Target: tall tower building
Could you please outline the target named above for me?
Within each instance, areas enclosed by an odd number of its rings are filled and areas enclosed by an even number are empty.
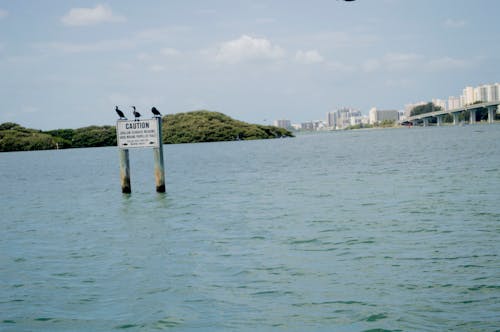
[[[500,100],[500,84],[498,83],[494,83],[496,84],[489,85],[487,88],[487,102]]]
[[[474,90],[474,102],[478,102],[479,101],[484,102],[488,101],[487,91],[489,86],[485,85],[481,85],[483,86],[476,87]]]
[[[291,121],[290,120],[286,120],[282,119],[284,120],[275,120],[274,122],[274,126],[281,128],[283,128],[288,129],[292,127],[291,125]]]
[[[327,126],[335,129],[337,125],[337,113],[335,112],[330,112],[328,113],[327,114]]]
[[[462,106],[461,103],[461,98],[459,97],[450,96],[448,99],[448,108],[449,110],[452,109],[460,108]]]
[[[474,88],[469,86],[465,88],[464,87],[462,96],[463,98],[463,106],[467,105],[472,104],[475,102],[475,97]]]

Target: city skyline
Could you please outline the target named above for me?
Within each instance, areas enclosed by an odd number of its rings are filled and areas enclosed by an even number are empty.
[[[278,119],[274,121],[274,125],[279,127],[312,130],[337,128],[340,129],[360,124],[371,124],[385,120],[400,120],[409,117],[412,109],[417,106],[424,105],[430,102],[440,107],[444,110],[454,109],[479,102],[488,102],[500,100],[500,83],[493,83],[489,84],[483,84],[477,87],[467,86],[462,90],[462,94],[457,97],[453,96],[449,96],[446,100],[437,98],[433,98],[428,100],[404,105],[404,108],[392,109],[379,109],[376,107],[371,107],[367,114],[358,109],[350,107],[340,107],[327,112],[326,116],[326,120],[312,119],[305,122],[299,123],[294,122],[288,119]]]
[[[39,2],[32,0],[17,2],[0,0],[0,122],[15,122],[27,127],[45,130],[111,124],[116,122],[115,104],[131,115],[131,104],[147,115],[154,105],[164,114],[184,112],[200,109],[218,111],[245,122],[271,124],[274,119],[287,118],[300,122],[323,118],[326,113],[343,106],[354,108],[365,114],[372,108],[402,110],[406,103],[460,94],[464,87],[497,82],[500,75],[500,46],[497,41],[496,16],[500,3],[493,0],[470,1],[392,0],[368,1],[316,1],[312,3],[275,1],[159,2],[148,0],[139,3],[127,0],[89,3],[83,0]]]

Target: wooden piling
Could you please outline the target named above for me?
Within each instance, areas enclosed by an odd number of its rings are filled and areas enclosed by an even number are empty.
[[[156,188],[157,193],[163,193],[166,191],[165,184],[164,157],[163,159],[162,131],[162,118],[157,116],[158,126],[158,135],[159,145],[157,148],[153,148],[154,152],[154,169]]]
[[[120,157],[120,173],[121,183],[122,193],[131,193],[130,176],[129,155],[129,150],[127,149],[119,149]]]

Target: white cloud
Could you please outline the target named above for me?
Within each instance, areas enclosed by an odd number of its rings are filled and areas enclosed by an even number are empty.
[[[160,54],[164,56],[170,57],[177,56],[181,54],[181,52],[176,49],[172,48],[164,48],[160,50]]]
[[[457,59],[446,56],[446,57],[439,58],[435,59],[431,59],[427,64],[427,68],[430,70],[448,70],[452,69],[463,68],[469,66],[469,64],[466,60]]]
[[[40,43],[35,46],[43,51],[50,49],[65,53],[73,53],[96,52],[103,52],[120,50],[127,49],[132,49],[136,47],[135,41],[130,40],[105,40],[92,43],[76,43],[58,42]]]
[[[142,30],[136,33],[132,37],[133,39],[138,40],[142,42],[161,42],[189,31],[192,29],[186,26],[172,26],[170,27],[164,27],[154,28]]]
[[[385,85],[389,87],[405,88],[410,87],[413,83],[413,81],[407,78],[402,78],[398,79],[390,78],[385,81]]]
[[[276,23],[276,19],[272,18],[258,18],[255,20],[257,24],[271,24]]]
[[[31,114],[39,112],[39,108],[38,108],[34,106],[29,105],[25,105],[21,107],[21,113],[24,113]]]
[[[366,33],[354,31],[327,31],[303,37],[308,41],[313,41],[317,44],[326,45],[333,45],[336,49],[343,48],[348,48],[352,47],[359,48],[368,47],[380,42],[381,38],[378,36],[370,33]]]
[[[207,9],[200,9],[196,11],[196,14],[201,15],[213,15],[217,13],[217,10],[215,9],[205,8]]]
[[[146,30],[134,34],[130,37],[121,39],[99,40],[94,42],[80,43],[55,41],[49,42],[42,42],[33,44],[33,47],[43,52],[52,51],[56,51],[64,53],[104,52],[136,49],[141,45],[161,42],[160,35],[161,35],[160,30]],[[181,55],[181,52],[172,48],[163,48],[159,54],[165,56]],[[143,61],[152,59],[155,55],[147,53],[141,53],[137,55],[138,59]],[[173,29],[169,31],[181,31]],[[161,29],[161,31],[168,31],[166,29]],[[166,38],[164,34],[162,38]]]
[[[161,72],[166,70],[167,68],[165,66],[158,64],[153,64],[155,65],[151,65],[148,69],[153,72]]]
[[[362,65],[362,69],[366,72],[372,72],[380,70],[386,70],[395,72],[400,71],[417,70],[419,69],[431,71],[441,71],[465,68],[471,65],[472,61],[468,61],[447,56],[436,58],[425,57],[425,56],[413,53],[389,53],[378,59],[367,59]]]
[[[304,51],[300,50],[296,53],[295,58],[295,60],[301,63],[306,64],[311,64],[320,63],[324,62],[324,58],[320,54],[318,51],[314,50]]]
[[[356,66],[341,62],[335,61],[329,61],[326,66],[328,70],[340,73],[341,72],[352,72],[356,70],[357,69]]]
[[[119,63],[115,63],[113,67],[117,70],[121,72],[130,72],[135,68],[133,64],[126,62],[117,62]]]
[[[150,54],[143,52],[142,52],[137,55],[137,59],[141,61],[148,61],[152,59],[153,58]]]
[[[362,65],[363,70],[367,72],[372,72],[377,70],[381,68],[381,66],[382,66],[380,61],[376,59],[369,59],[365,61],[364,62]]]
[[[360,67],[366,72],[373,72],[379,70],[401,71],[413,68],[421,64],[422,60],[422,56],[414,53],[387,53],[382,57],[378,59],[374,58],[365,60]]]
[[[420,55],[412,53],[389,53],[384,56],[383,61],[387,69],[394,70],[400,70],[404,69],[411,68],[421,59]]]
[[[445,27],[452,28],[461,28],[465,26],[466,24],[467,23],[463,20],[459,20],[448,18],[444,23]]]
[[[244,35],[239,38],[221,44],[216,53],[215,58],[217,61],[229,63],[233,64],[243,62],[259,60],[275,60],[285,57],[285,51],[280,47],[272,44],[268,39],[262,38],[256,38]]]
[[[126,18],[122,16],[114,14],[111,9],[107,6],[103,5],[98,5],[94,8],[72,8],[66,15],[61,18],[61,20],[65,25],[70,26],[86,26],[93,25],[106,22],[122,22],[126,20]]]
[[[8,16],[9,12],[8,14],[8,11],[5,10],[0,8],[0,20]]]

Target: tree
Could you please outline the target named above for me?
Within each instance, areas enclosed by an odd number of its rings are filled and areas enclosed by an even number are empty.
[[[422,114],[436,112],[444,110],[441,108],[443,107],[438,106],[431,102],[429,102],[426,104],[417,106],[412,109],[410,113],[410,116],[414,116]]]

